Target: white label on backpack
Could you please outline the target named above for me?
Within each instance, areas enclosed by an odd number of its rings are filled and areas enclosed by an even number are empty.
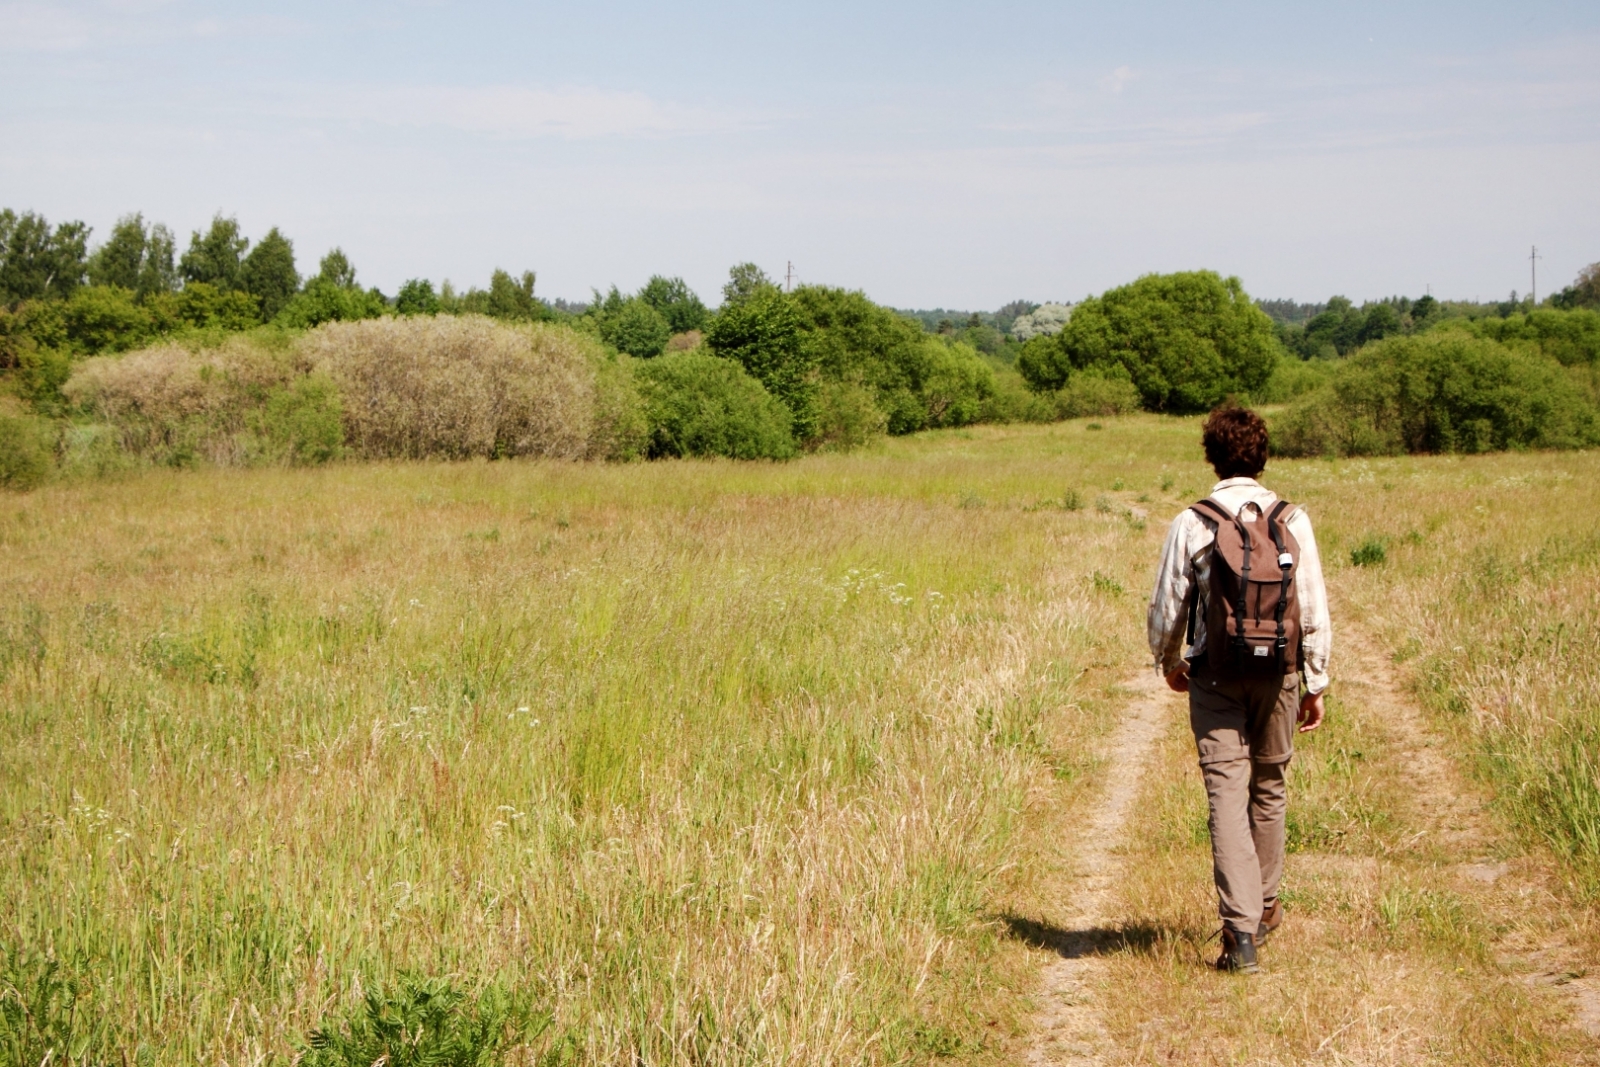
[[[1265,646],[1258,646],[1253,649],[1253,654],[1258,657],[1265,657],[1269,655],[1269,649]]]
[[[1285,568],[1291,566],[1293,562],[1293,557],[1289,552],[1284,552],[1279,555],[1278,562],[1280,568]]]

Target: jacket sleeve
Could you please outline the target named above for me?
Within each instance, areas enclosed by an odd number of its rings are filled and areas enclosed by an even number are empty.
[[[1193,565],[1189,555],[1190,527],[1196,521],[1187,509],[1172,521],[1165,541],[1147,614],[1147,637],[1155,666],[1163,675],[1171,673],[1181,663],[1187,622],[1187,601],[1194,587]]]
[[[1303,511],[1298,511],[1290,520],[1289,527],[1299,545],[1301,556],[1296,573],[1296,591],[1300,607],[1303,651],[1302,676],[1309,693],[1319,693],[1329,685],[1328,671],[1332,640],[1330,611],[1319,552],[1310,520]]]

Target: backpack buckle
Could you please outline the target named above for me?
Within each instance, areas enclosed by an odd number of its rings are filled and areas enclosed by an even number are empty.
[[[1282,568],[1287,568],[1293,565],[1293,558],[1291,553],[1286,551],[1281,553],[1278,558],[1278,565]]]

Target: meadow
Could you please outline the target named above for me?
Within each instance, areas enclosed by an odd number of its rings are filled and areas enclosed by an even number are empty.
[[[814,455],[789,463],[504,461],[145,472],[0,498],[0,1057],[147,1064],[281,1062],[426,978],[514,1062],[784,1064],[1007,1060],[1025,1045],[1039,958],[1006,917],[1048,915],[1064,863],[1059,832],[1109,772],[1095,757],[1144,655],[1143,602],[1166,520],[1210,487],[1193,418],[1134,417],[918,433],[849,455]],[[1342,618],[1358,623],[1424,697],[1453,757],[1498,798],[1495,847],[1546,870],[1560,905],[1586,917],[1596,890],[1596,666],[1571,652],[1594,644],[1600,461],[1588,451],[1364,460],[1274,460],[1265,481],[1312,512]],[[1199,787],[1175,721],[1165,776],[1151,786],[1137,893],[1153,933],[1128,940],[1110,979],[1125,1013],[1107,1020],[1130,1061],[1144,1062],[1138,1019],[1208,979],[1183,946],[1200,938],[1208,881],[1192,818]],[[1381,752],[1385,724],[1353,699],[1338,698],[1333,728],[1307,742],[1297,773],[1308,790],[1289,871],[1309,887],[1312,856],[1393,853],[1405,793],[1391,764],[1351,777],[1349,751]],[[1457,923],[1402,924],[1395,898],[1306,891],[1297,905],[1312,925],[1322,908],[1360,933],[1359,951],[1493,986],[1494,953],[1458,945]],[[1215,1039],[1180,1049],[1195,1062],[1314,1061],[1337,1019],[1268,1027],[1244,997],[1216,993]],[[1441,1062],[1560,1062],[1570,1049],[1507,1009],[1465,1036],[1449,1014],[1419,1017]],[[1363,977],[1310,952],[1303,964],[1336,992]]]

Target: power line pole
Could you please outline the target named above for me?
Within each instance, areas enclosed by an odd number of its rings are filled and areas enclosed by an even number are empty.
[[[793,282],[795,277],[792,261],[786,261],[785,288],[786,293],[792,291]]]
[[[1536,262],[1539,257],[1536,246],[1531,246],[1530,256],[1531,282],[1531,289],[1530,294],[1533,304],[1537,307],[1537,281]]]

